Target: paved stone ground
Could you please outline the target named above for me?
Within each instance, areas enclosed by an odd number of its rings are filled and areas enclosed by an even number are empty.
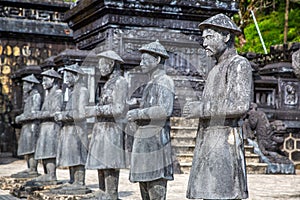
[[[289,199],[293,200],[300,199],[300,171],[298,170],[296,175],[248,175],[248,187],[250,196],[249,199],[254,200],[284,200]],[[133,184],[128,181],[129,171],[127,170],[121,170],[119,190],[119,195],[122,200],[141,200],[138,184]],[[184,200],[189,174],[175,174],[175,180],[168,183],[168,187],[167,200]],[[20,171],[26,168],[26,164],[24,160],[17,160],[13,158],[0,155],[0,176],[8,176],[13,173]],[[94,190],[97,190],[97,172],[94,170],[87,170],[86,181],[87,186]],[[57,173],[60,180],[66,180],[69,178],[69,174],[68,170],[62,169],[58,169]],[[0,200],[9,200],[18,199],[8,194],[8,191],[0,190]],[[40,164],[39,166],[39,172],[43,171]]]

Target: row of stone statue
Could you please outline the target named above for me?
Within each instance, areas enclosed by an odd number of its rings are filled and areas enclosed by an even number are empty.
[[[57,81],[61,78],[60,74],[52,69],[42,72],[45,100],[41,106],[41,95],[33,88],[40,82],[32,75],[23,78],[23,88],[25,101],[23,114],[16,117],[16,123],[23,123],[19,143],[18,154],[27,156],[29,168],[25,171],[12,175],[16,177],[30,177],[37,176],[37,160],[43,160],[45,175],[39,176],[28,183],[33,185],[56,183],[56,166],[69,167],[71,181],[56,188],[55,192],[80,191],[86,191],[85,184],[85,169],[98,169],[100,191],[95,196],[100,199],[118,199],[118,178],[120,169],[130,167],[130,182],[139,182],[142,199],[166,199],[167,180],[173,180],[173,169],[170,138],[170,117],[172,113],[175,89],[173,81],[166,73],[164,69],[164,63],[168,56],[167,50],[157,41],[144,45],[139,49],[142,54],[140,65],[143,71],[149,75],[150,80],[144,88],[139,107],[128,111],[127,97],[128,85],[125,78],[121,76],[119,65],[123,62],[122,58],[113,51],[106,51],[99,54],[99,69],[101,76],[109,77],[101,91],[99,102],[96,106],[88,106],[89,95],[87,88],[82,85],[80,79],[84,73],[77,64],[66,66],[62,69],[64,73],[64,81],[69,91],[67,104],[63,106],[63,92],[58,88]],[[226,16],[221,13],[202,22],[198,27],[203,30],[203,45],[208,55],[216,58],[216,66],[209,72],[201,101],[187,103],[183,109],[183,116],[187,118],[200,118],[199,130],[187,192],[187,198],[220,199],[240,199],[248,197],[244,154],[243,149],[243,138],[239,122],[248,110],[250,105],[252,89],[252,70],[248,60],[238,55],[234,47],[234,37],[242,31]],[[131,132],[134,138],[131,151],[129,165],[124,146],[124,136]],[[98,121],[94,125],[91,139],[89,144],[86,123],[86,117],[96,117]]]

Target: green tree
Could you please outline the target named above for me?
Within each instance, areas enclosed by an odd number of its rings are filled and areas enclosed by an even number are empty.
[[[240,0],[240,10],[239,14],[235,16],[235,20],[242,30],[244,34],[235,42],[240,52],[249,52],[264,53],[263,48],[261,43],[251,15],[250,14],[250,9],[254,12],[262,35],[267,49],[269,49],[271,45],[280,44],[284,44],[284,30],[286,30],[286,43],[296,42],[300,42],[300,0],[289,0],[289,5],[288,7],[286,3],[287,0],[274,0],[270,1],[266,0]],[[285,18],[286,20],[288,15],[288,23],[285,23]]]

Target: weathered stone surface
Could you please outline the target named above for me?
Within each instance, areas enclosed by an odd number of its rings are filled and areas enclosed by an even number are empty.
[[[15,187],[18,187],[25,183],[27,181],[31,179],[21,178],[14,178],[8,177],[2,176],[4,177],[0,177],[0,189],[5,190],[10,190]]]

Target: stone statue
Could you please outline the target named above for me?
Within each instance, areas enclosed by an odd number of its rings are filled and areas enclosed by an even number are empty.
[[[40,127],[40,131],[36,146],[35,159],[38,160],[42,160],[43,165],[45,170],[45,174],[38,177],[29,182],[33,183],[35,185],[45,185],[56,184],[57,177],[56,176],[56,163],[57,145],[58,137],[60,130],[60,126],[54,119],[54,114],[61,111],[63,102],[63,97],[61,89],[59,87],[59,81],[62,77],[54,70],[49,68],[49,70],[42,72],[43,80],[42,84],[45,91],[45,95],[43,104],[40,112],[35,112],[35,118],[41,120]]]
[[[128,121],[135,121],[138,126],[138,128],[134,135],[131,159],[130,174],[129,178],[131,182],[139,182],[142,199],[147,200],[162,199],[166,199],[167,180],[173,180],[173,170],[170,133],[170,117],[172,113],[175,89],[173,81],[166,73],[164,67],[164,63],[169,57],[164,47],[157,41],[143,46],[138,50],[142,53],[140,65],[143,71],[149,75],[150,79],[143,91],[140,107],[141,108],[130,110],[127,114]]]
[[[242,31],[224,14],[218,14],[200,23],[199,28],[203,31],[202,35],[203,39],[203,45],[208,56],[216,58],[216,64],[209,73],[207,78],[202,96],[201,101],[187,103],[183,109],[183,116],[188,118],[199,117],[199,126],[196,145],[188,185],[187,194],[187,198],[192,199],[198,198],[207,199],[243,199],[248,197],[242,132],[239,124],[241,118],[245,115],[249,108],[252,94],[252,70],[249,61],[245,58],[238,55],[234,46],[234,37]]]
[[[299,77],[300,79],[300,49],[298,50],[292,54],[292,66],[294,70],[294,72],[298,79]]]
[[[39,122],[33,117],[36,112],[40,111],[41,105],[41,97],[35,85],[40,83],[33,74],[22,78],[23,82],[23,94],[24,106],[23,113],[15,118],[15,122],[22,124],[21,132],[18,145],[18,149],[17,154],[20,156],[25,156],[27,163],[28,169],[12,175],[11,177],[16,178],[33,178],[38,176],[37,167],[38,162],[34,159],[34,155],[36,148],[36,144],[39,132]]]
[[[282,121],[277,120],[271,123],[269,121],[266,115],[263,111],[257,110],[257,105],[254,103],[252,103],[249,111],[243,125],[243,130],[249,145],[254,146],[254,151],[260,156],[262,161],[268,164],[267,173],[278,173],[295,174],[294,164],[289,160],[287,156],[280,148],[283,144],[284,140],[283,136],[278,133],[285,131],[285,127]]]
[[[127,87],[127,82],[121,74],[120,63],[125,63],[118,54],[111,50],[108,50],[97,55],[99,58],[99,69],[101,77],[109,77],[101,91],[99,102],[96,106],[92,106],[86,107],[86,117],[97,116],[97,121],[94,125],[92,135],[86,166],[87,169],[97,169],[98,173],[100,193],[95,195],[101,196],[104,191],[107,199],[116,200],[118,199],[118,189],[119,173],[121,168],[125,168],[124,133],[125,122],[124,121],[127,111],[126,101],[128,88]]]
[[[55,120],[63,124],[60,135],[58,143],[57,160],[57,166],[69,167],[70,175],[70,180],[68,184],[63,185],[62,191],[66,193],[70,189],[72,194],[81,193],[86,193],[85,180],[85,165],[87,156],[88,144],[88,134],[86,124],[85,111],[85,107],[88,105],[89,95],[87,88],[83,86],[81,79],[84,73],[77,63],[75,64],[66,66],[63,68],[64,74],[64,82],[67,86],[68,90],[68,100],[66,104],[64,109],[60,112],[55,112]]]

